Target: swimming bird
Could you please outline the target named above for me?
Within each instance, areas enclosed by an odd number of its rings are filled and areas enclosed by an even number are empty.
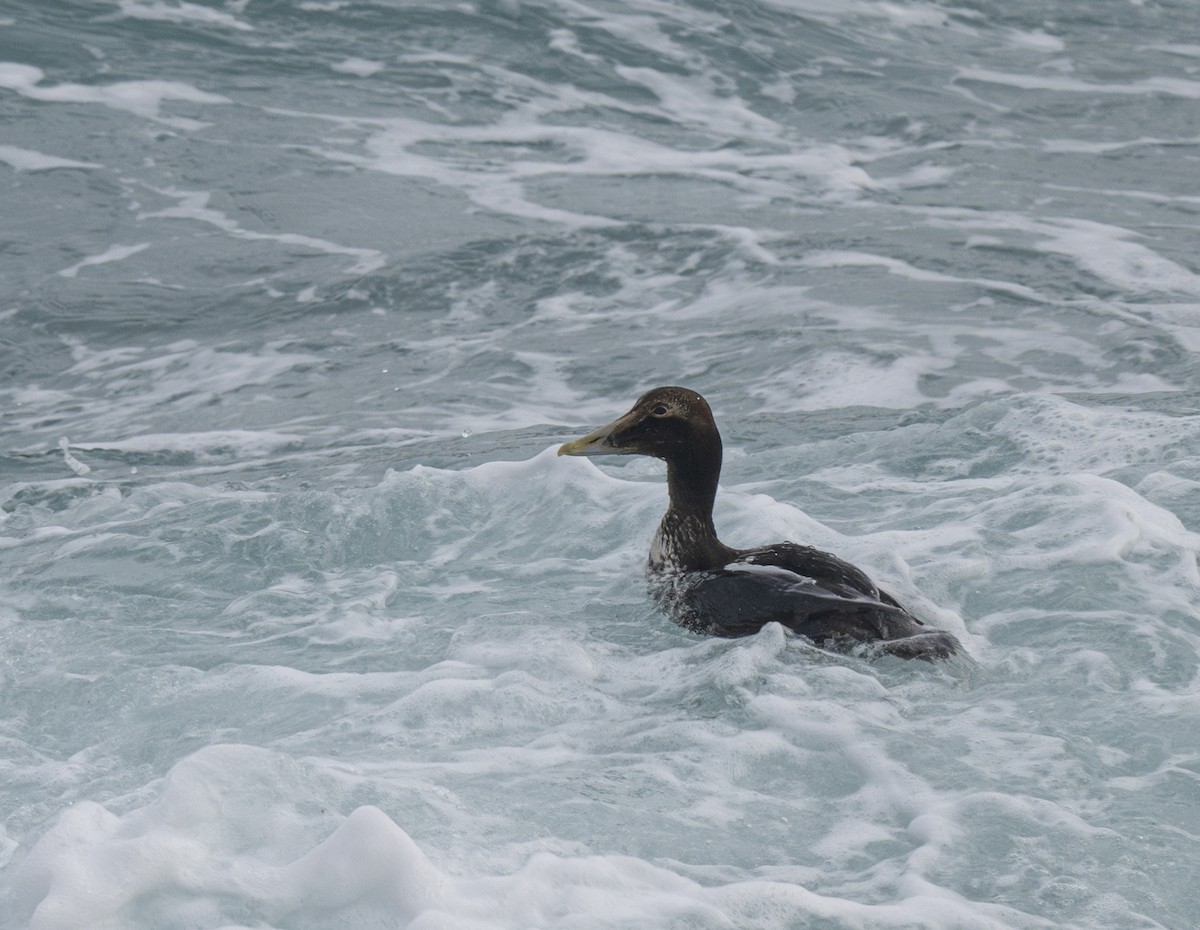
[[[750,636],[769,622],[777,622],[822,647],[844,652],[869,643],[871,650],[906,658],[943,659],[960,651],[959,641],[949,632],[930,628],[879,587],[859,568],[826,552],[790,541],[748,549],[730,548],[718,538],[712,517],[722,461],[722,441],[709,405],[701,395],[687,388],[667,386],[648,390],[624,416],[560,447],[557,455],[592,456],[641,454],[666,461],[669,504],[652,542],[647,567],[648,589],[662,610],[676,622],[697,632],[724,637]]]

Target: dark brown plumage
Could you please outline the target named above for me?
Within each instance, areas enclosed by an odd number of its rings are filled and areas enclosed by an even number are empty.
[[[845,652],[861,644],[873,644],[875,650],[905,658],[942,659],[960,651],[958,640],[946,631],[930,629],[856,567],[828,553],[792,542],[738,550],[720,542],[711,516],[722,463],[722,443],[710,407],[700,394],[682,387],[658,387],[641,396],[630,411],[613,422],[559,448],[558,455],[592,456],[640,453],[665,460],[670,502],[652,543],[648,565],[649,590],[664,611],[678,623],[699,632],[728,637],[750,635],[769,622],[776,621],[819,645]]]

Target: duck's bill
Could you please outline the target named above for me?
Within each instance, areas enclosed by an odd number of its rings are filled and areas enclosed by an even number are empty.
[[[558,450],[558,455],[583,456],[593,456],[627,454],[632,450],[622,447],[614,439],[624,428],[627,417],[623,417],[614,422],[599,428],[582,437],[562,445]]]

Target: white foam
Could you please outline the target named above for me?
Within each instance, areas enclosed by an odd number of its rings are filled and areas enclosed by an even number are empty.
[[[1141,137],[1111,141],[1102,141],[1067,139],[1045,139],[1042,143],[1046,151],[1054,153],[1087,154],[1105,154],[1140,148],[1151,148],[1170,145],[1189,144],[1189,140],[1175,140],[1155,137]],[[1172,195],[1152,192],[1142,192],[1147,196],[1160,200],[1175,199]],[[1067,190],[1081,190],[1077,187],[1054,185],[1056,189]],[[1174,195],[1182,202],[1188,202],[1192,197]],[[1190,140],[1193,143],[1200,140]]]
[[[841,23],[848,18],[878,19],[900,29],[945,29],[966,30],[962,23],[951,18],[946,10],[934,4],[918,3],[871,2],[866,0],[790,0],[767,0],[769,5],[802,17],[811,17],[830,22]],[[965,11],[955,9],[956,13],[963,17]]]
[[[811,891],[798,882],[749,878],[699,883],[662,864],[627,855],[536,852],[510,872],[448,875],[383,809],[361,805],[343,817],[315,813],[309,796],[315,784],[327,779],[306,763],[246,746],[207,747],[172,768],[157,799],[119,816],[87,800],[68,810],[17,867],[11,900],[16,914],[32,930],[64,930],[81,926],[174,927],[185,921],[211,926],[333,927],[401,924],[423,930],[516,930],[522,928],[750,925],[775,930],[818,921],[875,928],[911,926],[915,921],[927,927],[1048,928],[1056,924],[1008,907],[968,901],[921,877],[952,844],[954,834],[935,813],[922,814],[911,823],[928,853],[908,877],[903,897],[892,902],[866,903]],[[854,748],[852,731],[835,724],[800,725],[779,701],[760,700],[754,707],[769,724],[856,755],[880,800],[920,811],[928,803],[929,789],[898,770],[878,769],[879,760]],[[1058,810],[1030,799],[1029,814],[1071,825]],[[889,839],[892,835],[868,824],[855,833],[862,843]]]
[[[75,361],[66,371],[73,388],[65,393],[43,391],[33,387],[8,394],[23,405],[17,408],[25,424],[21,431],[23,444],[32,449],[57,440],[63,427],[46,436],[42,424],[49,417],[52,423],[65,410],[76,440],[91,448],[138,450],[136,436],[159,435],[164,443],[160,450],[185,449],[192,435],[192,451],[203,458],[250,450],[257,442],[267,446],[286,441],[287,430],[246,431],[205,429],[193,413],[221,398],[252,386],[268,385],[288,373],[320,366],[315,354],[287,351],[283,346],[265,346],[242,352],[234,345],[213,347],[185,340],[165,346],[121,346],[96,352],[79,343],[72,348]],[[196,429],[176,436],[169,431],[180,422],[179,416],[187,416]],[[310,437],[314,434],[310,427],[304,434]]]
[[[1067,191],[1095,193],[1108,197],[1121,197],[1161,204],[1200,205],[1200,195],[1194,195],[1162,192],[1151,190],[1112,188],[1097,189],[1093,187],[1085,188],[1075,185],[1063,185],[1051,185],[1051,189]],[[1168,143],[1164,140],[1152,139],[1138,139],[1129,141],[1127,148],[1136,148],[1144,145],[1155,146]]]
[[[429,122],[407,117],[356,119],[340,115],[280,110],[274,112],[331,121],[356,134],[369,133],[364,142],[316,145],[313,150],[331,160],[385,173],[430,180],[466,195],[478,206],[497,212],[581,229],[618,223],[620,211],[592,203],[589,211],[540,202],[538,187],[568,179],[650,177],[664,176],[716,184],[763,203],[796,199],[799,193],[835,200],[855,197],[876,186],[855,152],[840,144],[796,138],[792,129],[757,112],[748,102],[730,90],[724,77],[711,69],[680,76],[663,69],[619,65],[618,75],[654,93],[651,104],[550,82],[448,54],[405,55],[405,62],[440,65],[449,81],[461,82],[460,71],[468,68],[514,89],[514,107],[490,123],[464,125],[440,118]],[[664,121],[712,140],[711,144],[679,148],[653,138],[578,120],[580,109],[595,109]],[[640,43],[672,45],[654,28],[630,28]],[[731,138],[754,138],[760,143],[753,148],[722,145]],[[604,27],[613,30],[622,17],[605,15]],[[920,177],[914,183],[930,183],[930,177]]]
[[[1066,49],[1066,44],[1061,37],[1049,34],[1041,30],[1010,30],[1005,33],[1008,42],[1015,47],[1030,49],[1051,54],[1060,53]]]
[[[694,7],[676,7],[659,3],[654,0],[642,8],[632,3],[618,8],[595,9],[585,0],[565,0],[563,7],[577,17],[621,42],[651,53],[651,57],[675,63],[691,65],[696,63],[696,57],[681,38],[696,30],[718,30],[728,25],[727,17]]]
[[[179,23],[194,23],[250,32],[253,27],[232,15],[219,10],[182,0],[172,4],[165,3],[161,0],[115,0],[122,16],[130,19]]]
[[[101,253],[87,257],[73,265],[57,272],[59,276],[67,278],[74,278],[85,268],[122,261],[145,250],[150,247],[151,243],[146,242],[128,246],[114,245]]]
[[[1039,224],[1039,231],[1046,236],[1044,247],[1075,259],[1081,266],[1103,280],[1134,293],[1152,293],[1173,292],[1200,296],[1200,275],[1158,254],[1146,245],[1129,240],[1141,237],[1130,231],[1108,224],[1084,220],[1060,220],[1050,224]]]
[[[1040,248],[1073,258],[1078,266],[1113,286],[1135,294],[1179,293],[1189,295],[1200,295],[1200,275],[1157,253],[1137,240],[1145,238],[1137,232],[1107,223],[1069,217],[1052,217],[1036,218],[1007,211],[994,211],[983,215],[973,212],[940,209],[928,212],[927,222],[935,226],[949,226],[962,229],[985,229],[1017,231],[1037,237]]]
[[[86,85],[66,83],[43,87],[45,74],[40,68],[18,63],[0,62],[0,88],[11,89],[28,98],[46,102],[69,103],[93,103],[120,110],[182,130],[195,130],[207,125],[189,118],[162,116],[160,111],[165,101],[177,100],[202,105],[229,104],[229,99],[223,96],[202,91],[191,85],[176,81],[156,80],[125,81],[104,85]]]
[[[1200,81],[1156,76],[1132,82],[1094,82],[1053,74],[1003,72],[982,68],[959,68],[954,80],[993,84],[1029,90],[1045,90],[1071,94],[1148,96],[1158,95],[1192,99],[1200,99]]]
[[[616,66],[616,73],[630,81],[644,86],[656,96],[664,110],[670,113],[674,119],[709,127],[713,130],[738,136],[779,133],[782,127],[776,122],[758,115],[751,110],[739,99],[721,94],[710,80],[698,80],[692,75],[683,76],[670,74],[653,68]]]
[[[1191,57],[1200,58],[1200,44],[1178,43],[1163,43],[1159,44],[1151,44],[1143,47],[1149,50],[1162,51],[1185,57]]]
[[[1193,353],[1200,353],[1200,302],[1154,303],[1140,302],[1136,310],[1160,326],[1186,350]]]
[[[384,69],[385,65],[381,62],[352,57],[330,65],[332,71],[362,77],[368,77]]]
[[[1046,299],[1034,289],[1021,285],[1003,281],[975,278],[964,278],[918,268],[912,264],[896,258],[849,251],[815,251],[804,256],[802,263],[809,267],[837,267],[863,265],[883,267],[890,273],[916,281],[943,283],[968,283],[978,285],[986,289],[1013,294],[1024,299],[1042,301]]]
[[[388,128],[375,133],[366,143],[369,157],[327,148],[318,151],[325,157],[388,173],[430,179],[467,194],[477,205],[499,212],[577,227],[612,225],[614,218],[570,211],[537,203],[527,192],[526,185],[536,181],[565,176],[623,177],[661,173],[682,177],[693,176],[765,198],[795,196],[788,179],[800,179],[830,198],[852,196],[875,185],[852,152],[836,144],[810,146],[783,154],[749,155],[725,150],[687,152],[607,130],[572,126],[526,125],[511,119],[494,128],[464,128],[390,119]],[[490,163],[473,164],[469,156],[450,160],[421,152],[421,146],[434,144],[452,149],[468,141],[474,144],[484,141],[515,146],[544,146],[567,149],[576,155],[568,162],[516,158],[501,169]]]
[[[274,431],[228,430],[211,430],[182,433],[153,433],[99,442],[79,441],[72,443],[76,448],[120,452],[137,452],[141,453],[169,451],[195,452],[217,448],[234,450],[239,457],[262,455],[287,445],[302,441],[301,434]]]
[[[63,453],[64,460],[68,467],[77,475],[82,476],[88,474],[91,470],[89,466],[78,459],[70,452],[70,445],[68,437],[63,437],[59,442],[59,446]]]
[[[95,169],[104,167],[98,164],[63,158],[9,145],[0,145],[0,160],[19,171],[40,171],[60,169]]]
[[[386,254],[374,249],[343,246],[320,238],[294,233],[266,233],[247,230],[223,212],[209,206],[210,191],[186,191],[171,188],[154,191],[177,201],[177,205],[158,210],[149,210],[138,213],[138,220],[159,219],[183,219],[209,224],[238,239],[256,241],[271,241],[330,254],[355,256],[358,260],[346,270],[348,274],[367,274],[382,267],[386,261]]]
[[[1200,536],[1186,530],[1174,514],[1153,505],[1124,485],[1110,479],[1087,475],[1074,475],[1058,479],[1043,479],[1018,488],[986,505],[982,515],[987,525],[997,526],[1029,520],[1029,514],[1040,514],[1037,523],[1008,535],[1007,551],[996,556],[995,567],[1001,571],[1022,571],[1061,567],[1073,564],[1112,564],[1128,559],[1139,551],[1158,551],[1171,554],[1183,553],[1182,570],[1191,587],[1200,584],[1195,554],[1200,548]]]

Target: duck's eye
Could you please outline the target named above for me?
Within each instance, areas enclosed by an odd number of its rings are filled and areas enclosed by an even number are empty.
[[[653,416],[660,417],[666,416],[669,412],[668,406],[662,404],[657,404],[652,408],[650,412]]]

